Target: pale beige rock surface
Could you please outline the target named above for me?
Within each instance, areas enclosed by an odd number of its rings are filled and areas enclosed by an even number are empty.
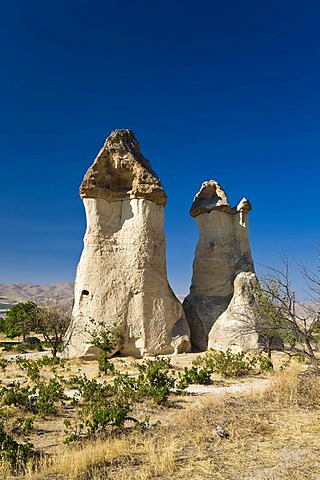
[[[220,315],[213,325],[208,337],[208,348],[220,350],[227,350],[228,348],[236,352],[241,351],[258,350],[262,349],[263,345],[262,339],[259,338],[257,323],[258,304],[255,295],[255,290],[257,287],[257,279],[255,273],[243,272],[237,275],[234,282],[234,290],[232,299],[226,311]]]
[[[166,197],[158,178],[140,152],[139,145],[130,129],[112,132],[94,163],[86,174],[80,189],[86,212],[87,228],[84,240],[84,247],[77,271],[75,287],[75,299],[72,323],[67,335],[63,356],[68,357],[79,357],[94,351],[90,346],[90,332],[93,328],[90,318],[111,328],[115,325],[121,328],[124,333],[125,341],[121,349],[122,354],[138,357],[145,354],[155,354],[178,353],[190,350],[189,328],[185,318],[182,306],[172,291],[167,280],[164,231],[163,226]]]
[[[190,292],[183,304],[191,332],[191,340],[195,349],[206,350],[208,343],[208,335],[215,321],[227,309],[233,294],[233,284],[236,277],[241,271],[254,272],[254,266],[251,253],[248,235],[248,213],[252,207],[246,198],[242,199],[238,206],[231,208],[224,190],[215,180],[204,182],[191,207],[190,213],[196,220],[199,230],[199,237],[193,265],[193,274]]]

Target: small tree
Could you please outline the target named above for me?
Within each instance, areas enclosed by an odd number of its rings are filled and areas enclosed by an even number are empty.
[[[53,356],[56,356],[63,342],[64,337],[71,320],[71,306],[56,299],[49,299],[37,309],[37,329],[43,336],[46,342],[50,344]]]
[[[109,370],[113,370],[111,364],[108,359],[118,350],[122,347],[124,339],[123,329],[115,324],[110,327],[106,326],[103,322],[97,322],[93,319],[89,319],[94,327],[94,330],[89,332],[90,341],[89,342],[96,347],[100,349],[98,356],[98,361],[99,371],[105,373]]]
[[[275,324],[279,326],[282,338],[290,342],[293,349],[298,342],[303,346],[303,353],[307,354],[310,358],[315,358],[314,348],[317,342],[317,334],[320,328],[320,266],[316,265],[316,272],[311,272],[306,266],[300,266],[301,270],[301,274],[305,281],[305,289],[308,301],[301,302],[297,302],[291,283],[291,271],[292,261],[286,256],[282,254],[282,268],[267,267],[268,273],[263,279],[261,285],[263,296],[267,299],[270,306],[271,315],[269,317],[272,323],[275,319]]]
[[[274,300],[274,296],[270,294],[270,290],[275,293],[279,294],[279,284],[273,279],[268,283],[263,277],[258,285],[257,283],[255,294],[256,300],[256,312],[257,320],[255,327],[261,339],[268,356],[270,359],[272,350],[276,344],[282,343],[283,337],[286,330],[286,323],[284,320],[284,313],[281,305],[277,305]],[[266,288],[266,284],[270,287],[271,288]]]
[[[37,321],[37,312],[38,312],[36,304],[30,301],[23,303],[23,302],[15,304],[10,310],[8,310],[5,317],[1,323],[1,331],[6,334],[7,338],[15,338],[21,336],[23,337],[23,341],[25,341],[27,336],[36,329]]]

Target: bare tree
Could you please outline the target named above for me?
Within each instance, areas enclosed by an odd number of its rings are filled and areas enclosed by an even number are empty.
[[[282,338],[290,342],[292,348],[297,348],[297,344],[303,347],[303,353],[314,359],[315,357],[315,349],[320,326],[320,269],[318,264],[316,267],[316,272],[312,272],[306,267],[300,265],[301,274],[305,281],[305,288],[309,301],[297,301],[291,282],[291,269],[293,262],[285,255],[281,255],[282,268],[267,267],[267,274],[260,282],[261,288],[264,296],[267,297],[272,309],[271,323],[275,319],[280,329]]]
[[[267,283],[264,278],[260,278],[260,283],[257,283],[255,293],[255,312],[256,320],[254,327],[259,335],[260,339],[269,358],[271,358],[271,353],[274,348],[283,349],[283,339],[286,326],[283,316],[283,310],[281,306],[277,305],[274,301],[274,296],[270,294],[270,290],[274,293],[278,293],[279,288],[278,283],[272,280]]]
[[[50,344],[53,356],[56,356],[63,342],[64,337],[71,320],[71,306],[57,299],[52,298],[47,300],[38,307],[37,316],[37,329],[43,336],[46,342]]]

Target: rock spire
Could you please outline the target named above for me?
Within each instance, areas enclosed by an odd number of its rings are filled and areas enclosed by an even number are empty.
[[[219,184],[213,179],[202,184],[200,191],[196,195],[189,214],[196,219],[199,230],[199,237],[193,265],[193,274],[190,292],[183,304],[191,332],[191,342],[196,350],[205,350],[208,346],[208,336],[217,320],[226,310],[235,293],[234,288],[235,279],[242,272],[254,273],[254,266],[251,253],[248,235],[248,213],[252,207],[247,199],[243,198],[236,207],[230,207],[226,194]]]
[[[80,195],[83,200],[86,213],[87,227],[84,239],[84,247],[77,271],[75,287],[75,301],[73,310],[71,327],[67,333],[63,356],[68,357],[80,357],[95,351],[90,345],[90,332],[93,328],[91,318],[109,328],[119,327],[124,333],[124,343],[116,348],[123,354],[138,357],[145,354],[161,354],[190,351],[189,328],[181,305],[168,284],[167,277],[165,251],[165,240],[163,226],[166,196],[159,179],[140,151],[140,147],[131,130],[116,130],[110,134],[94,162],[85,175],[80,188]]]

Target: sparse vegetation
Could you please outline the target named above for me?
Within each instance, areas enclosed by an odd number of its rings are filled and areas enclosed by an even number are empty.
[[[175,370],[167,359],[158,358],[131,365],[132,373],[122,372],[116,367],[117,374],[105,380],[98,376],[91,379],[82,373],[70,377],[69,386],[78,388],[78,394],[75,400],[65,398],[55,404],[68,448],[64,449],[63,445],[52,455],[39,454],[39,447],[32,447],[29,437],[35,440],[39,426],[55,421],[53,416],[41,417],[39,412],[29,415],[23,401],[21,406],[3,406],[1,431],[2,451],[0,462],[4,478],[63,480],[130,479],[164,478],[226,479],[267,478],[284,480],[306,478],[314,480],[320,463],[318,457],[318,431],[316,427],[320,419],[320,376],[316,367],[304,368],[292,362],[270,378],[270,385],[265,392],[242,396],[222,397],[211,396],[191,398],[177,396],[169,389],[172,400],[157,405],[157,397],[149,396],[150,381],[159,382],[160,390],[173,378],[176,382],[187,372],[193,381],[192,372],[200,372],[202,367],[191,365],[185,370]],[[145,392],[149,392],[145,397],[139,390],[139,382],[147,385]],[[50,367],[45,365],[40,370],[41,379]],[[33,381],[29,379],[39,392],[39,380]],[[62,385],[62,380],[53,375],[52,379]],[[211,357],[212,353],[197,358]],[[129,399],[131,394],[130,401],[121,403],[125,398]],[[14,368],[13,363],[6,368]],[[160,417],[162,424],[156,422]],[[78,412],[76,418],[72,412]],[[137,365],[144,365],[140,370]]]
[[[200,357],[194,361],[194,365],[202,367],[206,371],[210,373],[218,373],[225,377],[239,377],[247,375],[250,373],[260,373],[269,371],[273,369],[273,365],[270,359],[267,358],[262,355],[254,355],[246,354],[243,352],[233,353],[229,348],[226,352],[221,351],[209,350],[204,357]]]
[[[293,464],[298,476],[292,475],[292,468],[281,466],[278,454],[288,455],[288,427],[291,440],[297,449],[308,449],[308,461],[314,466],[319,465],[315,435],[309,435],[307,447],[292,423],[299,417],[299,425],[316,425],[320,418],[320,374],[315,364],[310,367],[288,360],[277,372],[268,377],[274,366],[268,356],[210,350],[201,355],[193,355],[193,362],[178,368],[173,366],[170,357],[158,357],[131,362],[121,359],[110,359],[109,355],[121,344],[121,331],[99,330],[93,334],[94,344],[104,353],[99,358],[94,375],[75,369],[87,367],[79,361],[65,362],[54,356],[32,360],[20,357],[0,362],[4,383],[0,388],[0,437],[2,444],[0,451],[0,472],[5,479],[57,480],[140,479],[157,478],[238,479],[253,478],[266,469],[274,469],[276,475],[267,477],[271,479],[306,478],[315,479],[311,470],[299,457],[299,466]],[[235,397],[188,397],[184,392],[190,384],[206,385],[222,382],[229,384],[250,374],[252,383],[256,374],[269,378],[270,385],[265,392]],[[46,435],[40,436],[38,432],[52,432],[53,425],[56,432],[56,453],[48,455],[47,447],[40,445],[46,442]],[[63,444],[68,444],[68,450],[64,450]]]
[[[271,344],[276,336],[280,336],[289,346],[290,354],[305,355],[315,361],[316,357],[315,353],[318,347],[320,324],[320,264],[316,264],[314,271],[304,265],[300,265],[301,277],[304,281],[304,287],[306,298],[304,301],[298,301],[294,292],[291,279],[291,269],[293,261],[289,259],[285,254],[281,256],[282,264],[281,268],[267,267],[267,273],[264,277],[260,279],[260,286],[257,290],[259,305],[260,326],[261,334],[264,338],[269,352],[271,351]]]

